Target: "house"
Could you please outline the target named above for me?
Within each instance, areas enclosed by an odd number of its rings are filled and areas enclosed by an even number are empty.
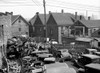
[[[0,24],[1,28],[0,29],[1,29],[0,33],[1,37],[2,40],[1,40],[3,44],[6,44],[7,40],[8,39],[14,36],[23,35],[29,35],[29,25],[27,21],[20,15],[13,15],[13,12],[9,13],[11,12],[7,12],[3,13],[0,13]]]
[[[72,18],[74,22],[74,25],[71,26],[71,35],[76,36],[84,36],[88,34],[86,33],[84,32],[87,32],[87,27],[80,21],[84,21],[87,20],[83,17],[85,16],[79,15],[78,16],[76,11],[75,14]]]
[[[78,21],[74,22],[74,25],[71,26],[71,35],[78,36],[84,36],[88,35],[88,27],[86,27],[80,20],[76,20]]]
[[[12,36],[25,35],[29,36],[29,23],[20,15],[12,15],[11,18],[11,30]]]
[[[71,20],[71,16],[73,16],[73,14],[67,13],[63,13],[63,11],[60,13],[48,13],[50,14],[49,18],[47,22],[47,26],[48,36],[50,39],[53,39],[61,44],[62,42],[62,36],[66,36],[64,35],[69,36],[71,30],[70,27],[74,24],[72,18]]]
[[[46,37],[46,27],[45,29],[46,26],[44,22],[44,14],[39,14],[39,12],[36,13],[36,14],[29,22],[33,28],[33,32],[31,32],[31,37]],[[49,14],[46,14],[46,22],[48,20],[49,16]]]
[[[80,22],[84,24],[88,29],[88,31],[84,33],[88,33],[88,36],[91,37],[92,33],[93,33],[99,29],[100,27],[100,20],[81,20]]]
[[[76,21],[76,23],[75,21],[73,26],[72,24],[71,30],[72,28],[71,34],[81,36],[86,36],[91,37],[92,36],[92,32],[93,33],[99,29],[100,27],[100,20],[90,20],[90,16],[88,19],[88,20],[81,19]]]

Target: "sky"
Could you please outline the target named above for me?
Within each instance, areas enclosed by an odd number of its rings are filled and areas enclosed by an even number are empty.
[[[75,12],[78,12],[79,15],[90,16],[96,19],[100,19],[100,0],[45,0],[46,4],[46,13],[50,12],[48,11],[55,12],[61,12],[62,8],[63,9],[65,13],[70,13],[75,14]],[[21,15],[25,18],[30,19],[37,13],[35,12],[44,13],[43,2],[43,0],[0,0],[0,12],[7,12],[5,11],[9,12],[13,12],[14,15],[18,15],[17,14]]]

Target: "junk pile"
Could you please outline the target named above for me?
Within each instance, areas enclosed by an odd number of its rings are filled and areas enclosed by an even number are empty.
[[[39,72],[43,72],[44,70],[44,63],[43,62],[38,60],[38,57],[34,56],[36,57],[32,56],[32,52],[38,50],[38,45],[32,38],[20,36],[16,36],[18,37],[14,37],[10,39],[8,39],[6,47],[6,61],[7,65],[6,70],[7,73],[25,73],[23,72],[28,73]],[[5,73],[3,70],[2,73]]]

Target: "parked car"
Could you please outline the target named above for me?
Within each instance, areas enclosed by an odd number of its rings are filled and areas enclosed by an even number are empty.
[[[73,56],[69,53],[68,49],[62,49],[58,51],[62,54],[61,55],[60,61],[70,60],[72,57]]]
[[[54,58],[52,53],[51,55],[48,51],[44,50],[46,51],[36,51],[38,52],[34,51],[33,54],[37,54],[35,55],[37,56],[39,60],[44,61],[55,62],[56,58],[55,60],[55,56]]]
[[[43,73],[46,69],[46,68],[43,62],[39,61],[34,62],[31,66],[32,68],[32,73]]]
[[[85,65],[85,73],[100,73],[100,64],[96,63],[93,63]]]
[[[100,56],[100,52],[96,52],[93,54]]]
[[[96,50],[98,49],[93,49],[87,48],[86,50],[87,54],[93,54],[98,51]]]
[[[54,58],[53,55],[50,56],[45,58],[44,61],[45,62],[55,62],[56,60],[55,56]]]
[[[83,54],[81,57],[75,60],[74,65],[78,66],[79,67],[84,68],[85,65],[91,63],[100,63],[100,56],[89,54]]]

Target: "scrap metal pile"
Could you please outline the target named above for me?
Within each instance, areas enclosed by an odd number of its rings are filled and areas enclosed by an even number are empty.
[[[14,37],[10,39],[8,39],[7,44],[6,55],[7,69],[6,67],[7,73],[25,73],[23,72],[28,73],[39,72],[43,72],[44,70],[44,65],[43,61],[39,60],[37,56],[32,55],[32,52],[38,50],[37,47],[38,49],[38,45],[32,38],[26,37],[21,37],[23,36],[19,37]],[[43,49],[42,46],[41,48]]]

